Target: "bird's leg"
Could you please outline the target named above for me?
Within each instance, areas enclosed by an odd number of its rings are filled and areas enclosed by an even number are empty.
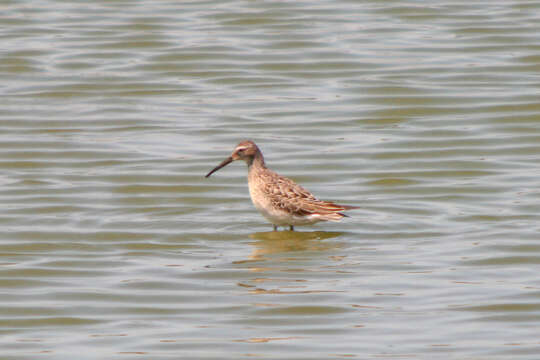
[[[290,225],[290,231],[294,231],[294,226],[292,225]]]
[[[273,224],[273,231],[277,231],[278,229],[277,225]]]

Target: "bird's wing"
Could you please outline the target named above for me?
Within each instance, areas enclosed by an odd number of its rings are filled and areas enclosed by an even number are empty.
[[[275,173],[269,173],[266,175],[272,177],[265,182],[264,191],[271,201],[272,205],[283,210],[296,215],[303,216],[314,214],[330,214],[349,209],[354,207],[343,206],[330,202],[319,200],[307,190],[290,179],[279,175]]]

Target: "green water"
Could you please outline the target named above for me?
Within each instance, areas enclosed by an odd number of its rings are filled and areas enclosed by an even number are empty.
[[[341,359],[537,359],[540,351],[540,226],[540,77],[540,3],[525,1],[297,1],[156,1],[32,2],[15,0],[0,5],[0,350],[1,359]],[[204,176],[246,138],[256,141],[270,168],[299,182],[320,198],[362,207],[340,223],[324,223],[278,234],[252,207],[247,189],[245,165],[235,162],[206,180]]]

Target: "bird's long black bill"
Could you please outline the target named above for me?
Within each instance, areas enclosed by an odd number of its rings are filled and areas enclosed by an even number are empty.
[[[215,172],[224,167],[233,161],[232,157],[229,157],[226,159],[216,167],[208,173],[205,177],[206,178],[208,177]]]

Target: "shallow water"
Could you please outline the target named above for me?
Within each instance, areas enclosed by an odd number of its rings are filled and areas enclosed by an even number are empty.
[[[520,0],[483,2],[307,1],[290,2],[210,1],[7,2],[0,6],[0,130],[0,350],[3,359],[138,358],[236,359],[241,358],[301,359],[374,358],[537,359],[539,351],[540,301],[540,192],[537,185],[540,175],[540,3]],[[249,201],[244,164],[234,163],[205,180],[204,175],[230,153],[236,143],[247,138],[258,142],[271,168],[296,180],[321,198],[362,207],[341,223],[326,223],[275,234]]]

